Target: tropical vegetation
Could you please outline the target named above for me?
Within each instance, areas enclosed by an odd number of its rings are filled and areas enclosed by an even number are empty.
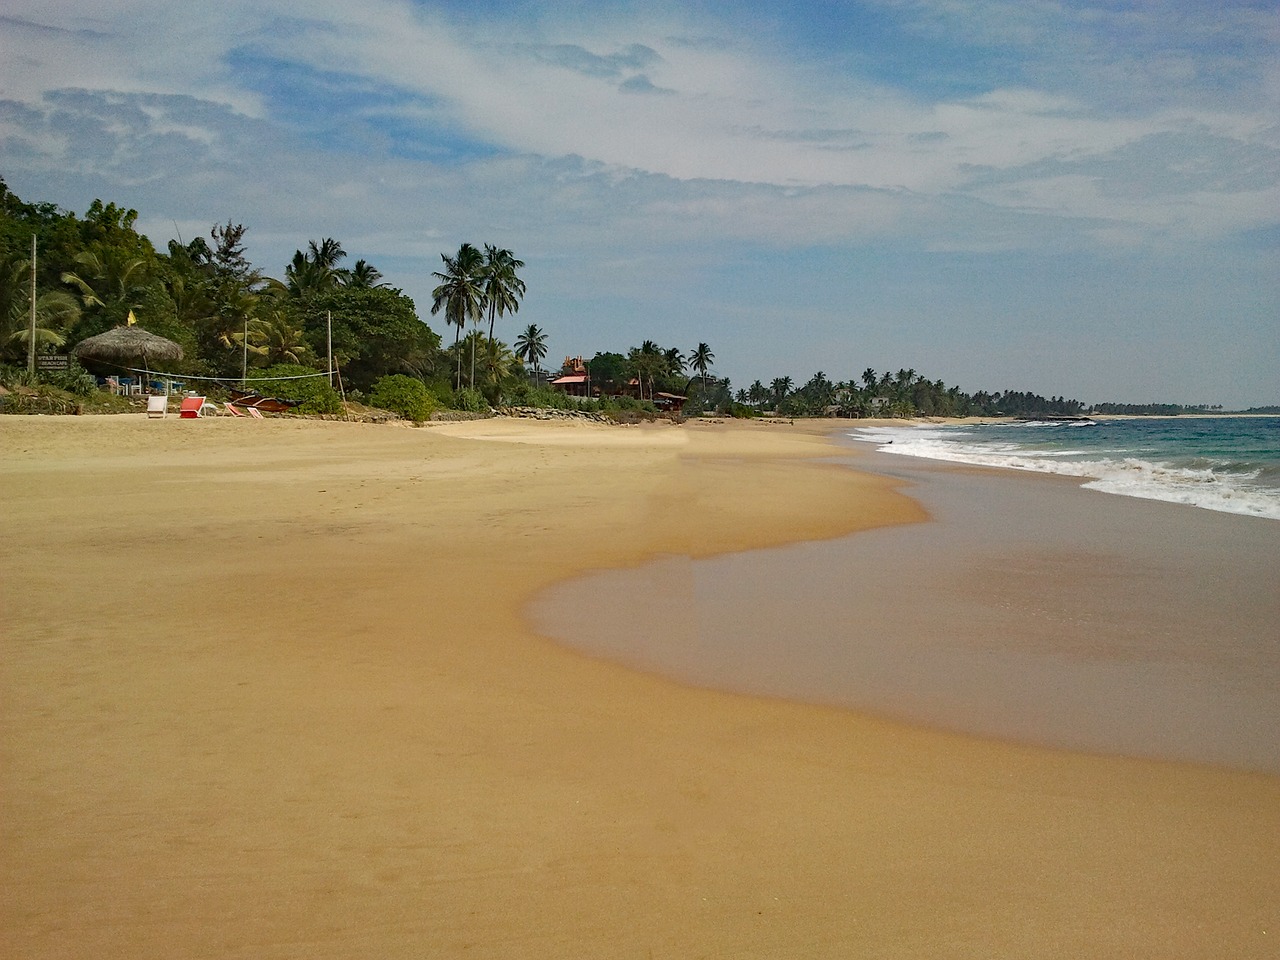
[[[410,419],[420,419],[443,407],[479,413],[505,405],[557,407],[652,416],[663,410],[743,416],[946,417],[1085,413],[1087,406],[1077,400],[1016,391],[967,393],[906,368],[884,373],[868,367],[857,378],[833,379],[820,370],[798,386],[786,375],[733,390],[729,380],[714,373],[716,354],[705,340],[686,350],[644,338],[638,345],[570,360],[560,374],[588,374],[591,397],[573,397],[548,385],[558,372],[544,370],[550,336],[538,323],[528,323],[506,343],[500,337],[502,322],[518,314],[527,293],[522,260],[506,247],[465,242],[440,256],[428,311],[454,330],[449,345],[421,318],[413,300],[385,281],[382,271],[362,257],[347,267],[348,253],[335,237],[307,240],[274,277],[250,262],[245,253],[246,225],[229,221],[212,225],[206,236],[171,239],[163,252],[135,228],[138,212],[96,199],[82,217],[47,202],[23,202],[0,180],[0,383],[46,390],[52,406],[79,405],[95,392],[93,379],[128,372],[90,361],[43,373],[25,371],[31,360],[47,354],[65,354],[81,341],[129,322],[180,345],[185,356],[167,371],[213,389],[245,380],[263,393],[301,401],[301,412],[331,414],[343,411],[342,397],[365,400]],[[1167,405],[1103,405],[1102,410],[1165,413],[1205,409]],[[34,332],[32,321],[32,238],[36,240]],[[103,398],[102,409],[119,406]]]

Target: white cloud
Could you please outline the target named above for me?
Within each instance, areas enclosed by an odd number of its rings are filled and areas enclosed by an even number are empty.
[[[756,318],[761,346],[716,347],[723,353],[794,349],[768,340],[770,321],[783,309],[760,290],[741,302],[721,275],[811,249],[834,298],[856,299],[856,264],[885,250],[991,258],[1019,250],[1050,259],[1086,251],[1105,260],[1154,247],[1201,253],[1241,230],[1275,225],[1280,202],[1279,58],[1203,49],[1205,31],[1188,21],[1162,40],[1157,17],[1139,10],[1119,25],[1142,42],[1130,51],[1107,39],[1121,14],[1104,9],[1082,26],[1080,10],[1049,3],[999,5],[920,0],[909,5],[924,30],[965,29],[978,43],[1015,46],[1035,69],[977,95],[932,95],[838,69],[728,24],[667,11],[570,22],[550,14],[520,23],[450,21],[403,0],[295,3],[241,0],[204,6],[144,0],[10,0],[0,32],[0,137],[6,179],[22,195],[84,207],[96,195],[137,207],[159,244],[178,228],[187,239],[228,218],[249,224],[250,257],[272,272],[308,239],[335,235],[354,256],[370,258],[422,303],[440,251],[466,238],[531,251],[529,286],[559,312],[551,319],[588,341],[600,312],[674,328],[691,313],[732,331],[740,318]],[[259,59],[294,64],[297,77],[325,77],[321,110],[296,110],[238,65]],[[885,337],[933,309],[920,294],[912,308],[868,310],[868,328]],[[844,314],[816,298],[804,309],[818,343],[846,336]],[[1225,29],[1239,49],[1275,38],[1245,39],[1248,17],[1231,15]],[[985,293],[971,296],[959,323],[975,323],[992,310]],[[453,136],[490,148],[449,153]],[[926,286],[912,276],[884,300]],[[443,142],[416,145],[408,131],[425,131]],[[963,340],[939,334],[934,350],[944,352]],[[1257,303],[1277,294],[1273,283],[1250,294]],[[1052,303],[1046,313],[1068,323],[1068,309]]]
[[[229,106],[241,115],[269,120],[266,103],[227,68],[233,50],[271,57],[317,72],[344,73],[369,85],[413,95],[403,106],[375,108],[411,120],[446,120],[456,129],[508,152],[553,158],[572,157],[684,181],[722,181],[753,185],[869,188],[938,197],[971,191],[986,202],[1070,217],[1097,216],[1097,194],[1035,171],[1044,162],[1104,162],[1117,151],[1159,133],[1179,134],[1194,125],[1280,152],[1270,113],[1211,111],[1201,107],[1109,115],[1069,94],[1026,87],[997,89],[976,97],[928,102],[859,77],[829,75],[711,22],[675,21],[590,24],[540,22],[511,43],[501,28],[464,26],[397,0],[379,0],[361,7],[319,0],[300,19],[293,4],[270,1],[199,8],[136,0],[86,8],[76,3],[35,4],[18,2],[0,50],[23,68],[4,70],[5,96],[34,104],[50,89],[71,87],[129,93],[177,93]],[[960,17],[987,42],[1036,43],[1050,24],[1077,16],[1052,4],[985,7],[951,0],[911,4],[917,12],[950,24]],[[152,138],[166,131],[212,147],[223,134],[218,128],[150,106]],[[1208,171],[1205,184],[1190,184],[1182,199],[1188,206],[1208,201],[1222,212],[1244,207],[1213,189]],[[1137,224],[1165,222],[1165,213],[1131,197],[1122,216]],[[992,189],[980,185],[996,170],[1017,178],[1024,168],[1026,182]],[[1230,217],[1191,218],[1207,229],[1232,229]],[[54,156],[66,149],[66,140],[49,133],[44,148]],[[1126,28],[1145,35],[1149,19],[1132,15]],[[1110,174],[1102,167],[1073,175],[1097,182]],[[717,43],[678,43],[680,36],[715,36]],[[662,91],[664,96],[634,96],[635,90]],[[362,120],[378,121],[373,109]]]

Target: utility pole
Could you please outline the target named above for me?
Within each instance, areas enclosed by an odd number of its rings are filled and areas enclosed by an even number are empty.
[[[333,388],[334,371],[332,345],[332,322],[331,309],[327,313],[327,330],[328,352],[328,374],[329,386]]]
[[[36,318],[36,278],[37,238],[34,232],[32,238],[32,251],[30,267],[30,319],[28,365],[30,374],[35,372],[35,357],[36,353],[35,344]]]

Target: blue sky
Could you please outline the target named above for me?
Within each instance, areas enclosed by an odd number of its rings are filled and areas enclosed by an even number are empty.
[[[246,224],[250,258],[275,276],[306,241],[331,236],[377,266],[427,314],[438,256],[465,241],[510,247],[526,263],[527,301],[501,337],[532,321],[547,330],[552,357],[630,347],[647,338],[686,349],[706,340],[736,387],[785,375],[800,383],[820,369],[835,380],[903,366],[969,390],[1025,389],[1095,401],[1221,403],[1234,407],[1280,402],[1280,15],[1271,1],[882,0],[794,3],[471,2],[226,0],[218,5],[149,0],[8,0],[0,17],[0,173],[18,195],[83,212],[96,196],[138,208],[141,226],[161,248],[177,231],[187,240],[228,219]]]

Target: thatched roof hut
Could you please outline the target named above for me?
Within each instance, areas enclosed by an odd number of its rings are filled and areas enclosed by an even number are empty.
[[[135,326],[120,326],[99,335],[83,340],[72,349],[72,354],[79,359],[108,363],[126,367],[139,364],[148,369],[157,362],[171,362],[183,359],[183,350],[179,344]]]

